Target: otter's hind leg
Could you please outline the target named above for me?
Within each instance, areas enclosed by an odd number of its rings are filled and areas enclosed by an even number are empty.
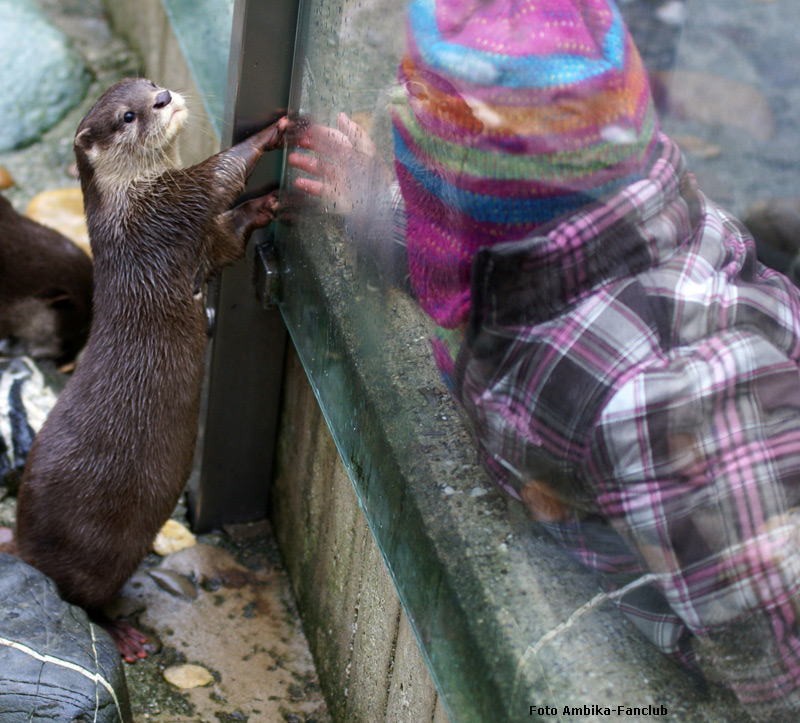
[[[138,630],[126,620],[120,618],[112,619],[101,613],[92,612],[91,618],[108,632],[114,641],[121,656],[128,663],[134,663],[139,659],[145,659],[149,653],[157,652],[160,645],[157,641],[152,640],[146,635]]]

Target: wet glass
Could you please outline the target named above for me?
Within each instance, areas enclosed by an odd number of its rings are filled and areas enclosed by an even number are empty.
[[[645,0],[542,3],[308,0],[302,4],[290,112],[308,123],[285,167],[278,246],[282,278],[280,307],[451,719],[663,715],[676,720],[741,720],[742,706],[759,721],[789,716],[800,707],[796,496],[800,449],[800,298],[793,283],[800,236],[799,70],[791,31],[800,21],[800,7],[791,2]],[[757,236],[758,257],[785,277],[760,266],[743,217]]]
[[[222,123],[224,115],[226,96],[227,69],[233,16],[233,0],[163,0],[163,6],[201,95],[200,99],[218,137],[223,133]]]

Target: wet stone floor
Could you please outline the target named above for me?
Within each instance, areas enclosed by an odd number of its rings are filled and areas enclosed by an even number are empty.
[[[126,585],[117,603],[118,612],[134,616],[143,632],[154,632],[162,646],[158,653],[145,660],[125,667],[135,720],[180,723],[189,721],[271,723],[325,723],[329,719],[292,597],[290,586],[268,524],[236,525],[222,532],[199,537],[197,544],[161,558],[152,553]],[[166,679],[186,670],[186,665],[199,667],[199,687],[184,690]],[[193,680],[176,678],[177,685],[193,685]]]
[[[165,556],[150,554],[127,584],[115,606],[117,613],[125,614],[155,639],[159,649],[145,660],[125,667],[134,720],[164,723],[204,722],[297,723],[325,723],[330,720],[300,623],[289,582],[267,522],[230,528],[198,538],[197,544]],[[25,148],[0,154],[0,164],[14,184],[1,192],[23,213],[39,192],[78,187],[73,170],[72,138],[79,121],[102,91],[120,78],[138,74],[138,59],[111,31],[102,13],[102,0],[43,0],[39,3],[53,23],[69,36],[92,74],[92,82],[84,101],[40,139]],[[15,500],[0,488],[0,524],[13,525]]]

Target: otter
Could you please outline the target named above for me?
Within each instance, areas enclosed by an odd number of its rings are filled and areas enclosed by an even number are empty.
[[[86,342],[90,325],[93,284],[92,261],[86,253],[60,233],[18,213],[7,199],[0,195],[0,345],[3,351],[13,353],[18,351],[38,360],[49,359],[60,365],[72,361]]]
[[[277,192],[233,206],[262,153],[282,146],[289,120],[284,118],[229,149],[185,170],[180,165],[176,142],[187,113],[183,97],[142,78],[123,80],[106,91],[79,124],[74,142],[95,269],[92,325],[82,358],[32,445],[18,495],[16,544],[18,556],[54,579],[64,599],[82,607],[110,632],[127,662],[146,655],[143,636],[126,622],[104,619],[102,612],[147,553],[160,527],[170,516],[190,474],[196,438],[208,323],[201,291],[205,281],[242,256],[250,233],[276,219]]]

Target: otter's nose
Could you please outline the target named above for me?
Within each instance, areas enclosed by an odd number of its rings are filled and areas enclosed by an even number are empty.
[[[172,98],[170,93],[168,90],[164,90],[156,96],[156,101],[153,108],[159,109],[166,106],[170,103]]]

